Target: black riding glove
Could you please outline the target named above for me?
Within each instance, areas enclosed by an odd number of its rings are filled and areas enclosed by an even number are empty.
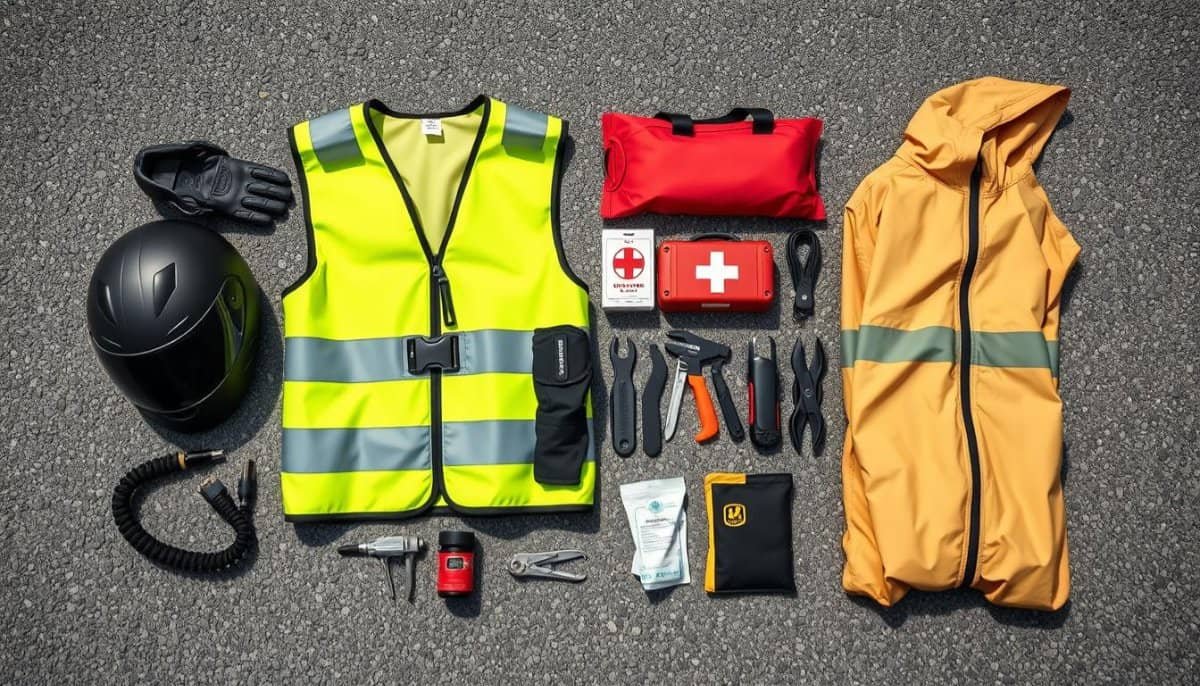
[[[237,219],[259,225],[268,225],[283,216],[293,196],[290,181],[286,173],[278,169],[231,157],[222,148],[204,141],[190,141],[185,143],[150,146],[138,152],[134,165],[135,179],[144,192],[156,201],[167,203],[187,215],[199,215],[216,211]]]

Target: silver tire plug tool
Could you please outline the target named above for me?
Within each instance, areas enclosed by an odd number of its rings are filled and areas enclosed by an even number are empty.
[[[414,557],[425,548],[425,542],[417,536],[387,536],[366,543],[339,546],[338,553],[344,557],[372,557],[379,558],[384,566],[392,599],[396,600],[396,595],[391,564],[391,558],[403,558],[407,579],[407,599],[411,604],[413,597],[415,580]]]
[[[586,554],[580,550],[560,550],[556,551],[529,553],[518,553],[509,561],[509,570],[511,575],[518,578],[525,577],[533,577],[551,579],[573,582],[583,582],[586,578],[586,574],[574,573],[555,568],[554,565],[574,560],[586,560]]]

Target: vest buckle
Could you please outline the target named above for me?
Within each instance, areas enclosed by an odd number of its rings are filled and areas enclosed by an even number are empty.
[[[440,369],[444,372],[457,372],[460,368],[459,346],[458,335],[446,335],[434,337],[411,337],[406,340],[408,371],[412,374],[417,375],[426,373],[432,368]]]

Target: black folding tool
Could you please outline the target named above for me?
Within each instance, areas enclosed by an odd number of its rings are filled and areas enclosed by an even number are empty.
[[[810,429],[814,455],[821,456],[824,446],[826,429],[824,419],[821,412],[822,392],[821,386],[826,369],[825,356],[822,341],[817,337],[812,363],[808,363],[805,348],[798,337],[791,355],[791,365],[794,376],[792,395],[794,406],[789,422],[789,431],[792,443],[797,453],[801,453],[803,432],[806,425]]]
[[[632,340],[628,340],[628,357],[619,357],[619,338],[614,336],[610,345],[610,357],[614,371],[614,377],[610,397],[610,406],[612,445],[616,453],[624,458],[630,455],[636,450],[636,391],[632,377],[637,357],[637,352]]]
[[[739,442],[745,439],[745,430],[740,419],[739,413],[723,375],[723,367],[726,360],[719,357],[710,364],[710,374],[726,426],[729,435],[734,442]]]
[[[661,453],[663,441],[661,417],[661,401],[665,388],[667,369],[665,359],[657,345],[651,344],[649,348],[651,364],[651,371],[642,397],[642,424],[643,448],[646,456],[655,457]]]
[[[781,440],[779,383],[776,357],[776,343],[772,337],[768,337],[770,353],[769,357],[762,356],[756,349],[756,340],[752,339],[748,344],[748,380],[750,437],[753,444],[758,447],[766,449],[777,447]]]

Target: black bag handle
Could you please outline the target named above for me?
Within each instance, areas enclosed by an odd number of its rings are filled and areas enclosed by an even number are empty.
[[[740,240],[740,238],[732,234],[719,232],[712,232],[708,233],[700,234],[690,237],[689,241],[723,240],[732,241]]]
[[[661,112],[655,113],[654,118],[669,121],[672,126],[672,133],[676,135],[693,136],[695,132],[694,125],[698,123],[707,124],[733,123],[743,121],[748,115],[752,121],[752,133],[757,134],[769,134],[773,132],[774,126],[774,115],[770,110],[763,108],[739,108],[732,109],[727,115],[710,119],[694,120],[689,115],[675,113]]]
[[[664,112],[660,111],[654,115],[654,119],[662,119],[670,122],[672,126],[672,134],[677,135],[694,136],[694,122],[690,116],[682,114]]]

